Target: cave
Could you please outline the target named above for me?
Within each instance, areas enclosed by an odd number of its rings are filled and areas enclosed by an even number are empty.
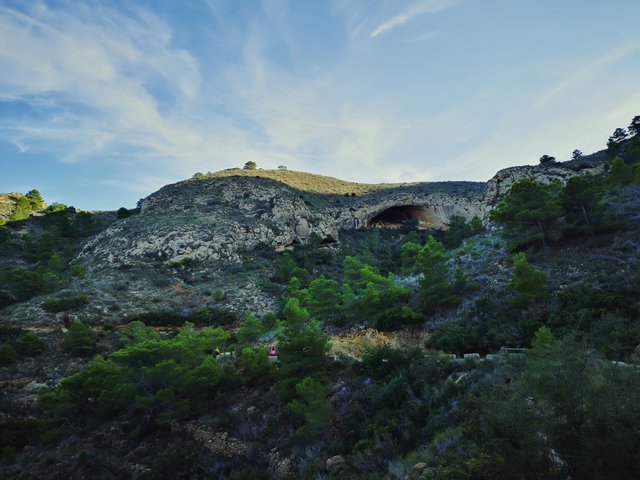
[[[333,235],[327,235],[320,243],[321,246],[330,246],[335,245],[339,242],[338,241]]]
[[[366,224],[367,228],[384,228],[395,229],[407,226],[419,229],[436,228],[442,228],[442,222],[437,219],[433,211],[425,206],[415,205],[402,205],[387,208],[373,216]]]

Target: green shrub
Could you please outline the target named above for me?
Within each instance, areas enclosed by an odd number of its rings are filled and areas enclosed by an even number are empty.
[[[259,319],[247,310],[244,315],[243,321],[237,333],[237,338],[239,345],[244,346],[254,344],[264,332],[264,328]]]
[[[543,186],[529,179],[524,179],[515,182],[507,194],[490,213],[490,218],[504,227],[502,234],[509,242],[509,248],[513,251],[530,247],[546,249],[549,241],[557,239],[558,235],[557,221],[562,216],[563,211],[557,200],[552,194],[552,189],[548,186]]]
[[[237,319],[234,313],[217,308],[211,309],[207,309],[203,308],[196,311],[185,314],[171,310],[158,310],[145,312],[131,317],[131,322],[135,321],[139,321],[151,326],[176,326],[183,325],[186,321],[198,326],[221,325],[227,325],[235,322]]]
[[[5,464],[12,464],[15,460],[16,455],[25,445],[34,445],[42,431],[45,424],[41,421],[33,418],[16,418],[6,414],[0,421],[0,444],[2,447],[0,451],[0,456]],[[2,478],[6,478],[3,474]]]
[[[211,293],[212,297],[212,298],[215,302],[219,303],[226,299],[227,296],[223,289],[216,289]]]
[[[10,366],[15,364],[16,360],[16,353],[13,347],[9,345],[3,345],[0,349],[0,367]]]
[[[126,218],[130,216],[130,214],[129,210],[124,207],[120,207],[117,211],[117,217],[120,219]]]
[[[2,450],[0,452],[0,457],[3,463],[8,465],[12,465],[15,461],[16,457],[16,448],[10,445],[2,446]]]
[[[47,207],[47,213],[51,213],[62,212],[66,210],[66,205],[59,203],[55,202],[53,203]]]
[[[90,330],[90,329],[79,320],[75,320],[70,327],[66,335],[64,336],[63,343],[65,350],[78,354],[87,355],[95,351],[96,343]]]
[[[13,294],[6,290],[0,290],[0,308],[10,305],[17,302],[18,300]]]
[[[440,350],[447,353],[454,353],[460,355],[469,352],[474,342],[474,337],[471,331],[464,326],[455,322],[449,321],[441,324],[433,333],[429,339],[428,343],[429,347]]]
[[[16,345],[16,349],[20,354],[25,355],[34,355],[41,354],[44,350],[44,346],[42,340],[33,332],[27,332],[19,338]]]
[[[262,382],[269,381],[273,373],[273,368],[268,359],[268,355],[266,349],[262,347],[255,349],[247,348],[243,349],[240,359],[240,363],[246,370],[245,374],[251,382],[261,381]]]
[[[28,197],[20,197],[16,202],[15,206],[10,218],[11,221],[18,221],[26,219],[30,216],[33,210],[32,205]]]
[[[83,294],[63,297],[54,297],[50,296],[46,298],[42,305],[42,308],[49,313],[58,313],[60,312],[78,309],[89,303],[90,301],[89,297]]]
[[[50,286],[47,278],[40,273],[23,268],[15,268],[7,272],[3,276],[3,281],[9,288],[9,294],[14,297],[17,301],[22,301],[41,293],[47,291]]]
[[[547,274],[532,267],[528,261],[525,253],[521,252],[513,255],[513,262],[512,277],[510,286],[517,294],[511,302],[517,306],[522,306],[527,304],[534,300],[542,299],[547,293],[545,286],[547,279]]]
[[[157,479],[178,480],[182,479],[187,480],[193,478],[204,478],[199,470],[196,460],[197,456],[197,451],[182,443],[174,443],[167,446],[164,452],[156,456],[151,467],[148,478],[153,479]]]

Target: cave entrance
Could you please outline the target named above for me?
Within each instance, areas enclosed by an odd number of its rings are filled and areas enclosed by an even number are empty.
[[[390,207],[373,216],[367,223],[367,228],[386,228],[395,229],[407,226],[419,229],[436,228],[441,227],[441,222],[437,221],[432,211],[425,206],[413,205],[402,205]]]

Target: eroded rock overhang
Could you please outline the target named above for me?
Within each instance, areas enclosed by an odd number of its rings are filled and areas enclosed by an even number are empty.
[[[428,206],[424,205],[397,205],[388,207],[377,213],[365,222],[364,228],[383,228],[396,229],[404,227],[420,229],[445,229],[447,225],[444,219],[438,216],[436,211]]]

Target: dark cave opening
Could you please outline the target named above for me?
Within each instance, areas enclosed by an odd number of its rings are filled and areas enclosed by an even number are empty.
[[[328,246],[333,245],[338,243],[337,239],[332,236],[333,235],[328,235],[321,241],[321,245],[324,246]]]
[[[402,205],[387,208],[374,216],[368,221],[366,226],[369,228],[377,227],[378,228],[389,228],[394,229],[406,226],[412,226],[419,229],[432,228],[440,224],[435,218],[433,212],[429,210],[426,206],[414,205]]]

